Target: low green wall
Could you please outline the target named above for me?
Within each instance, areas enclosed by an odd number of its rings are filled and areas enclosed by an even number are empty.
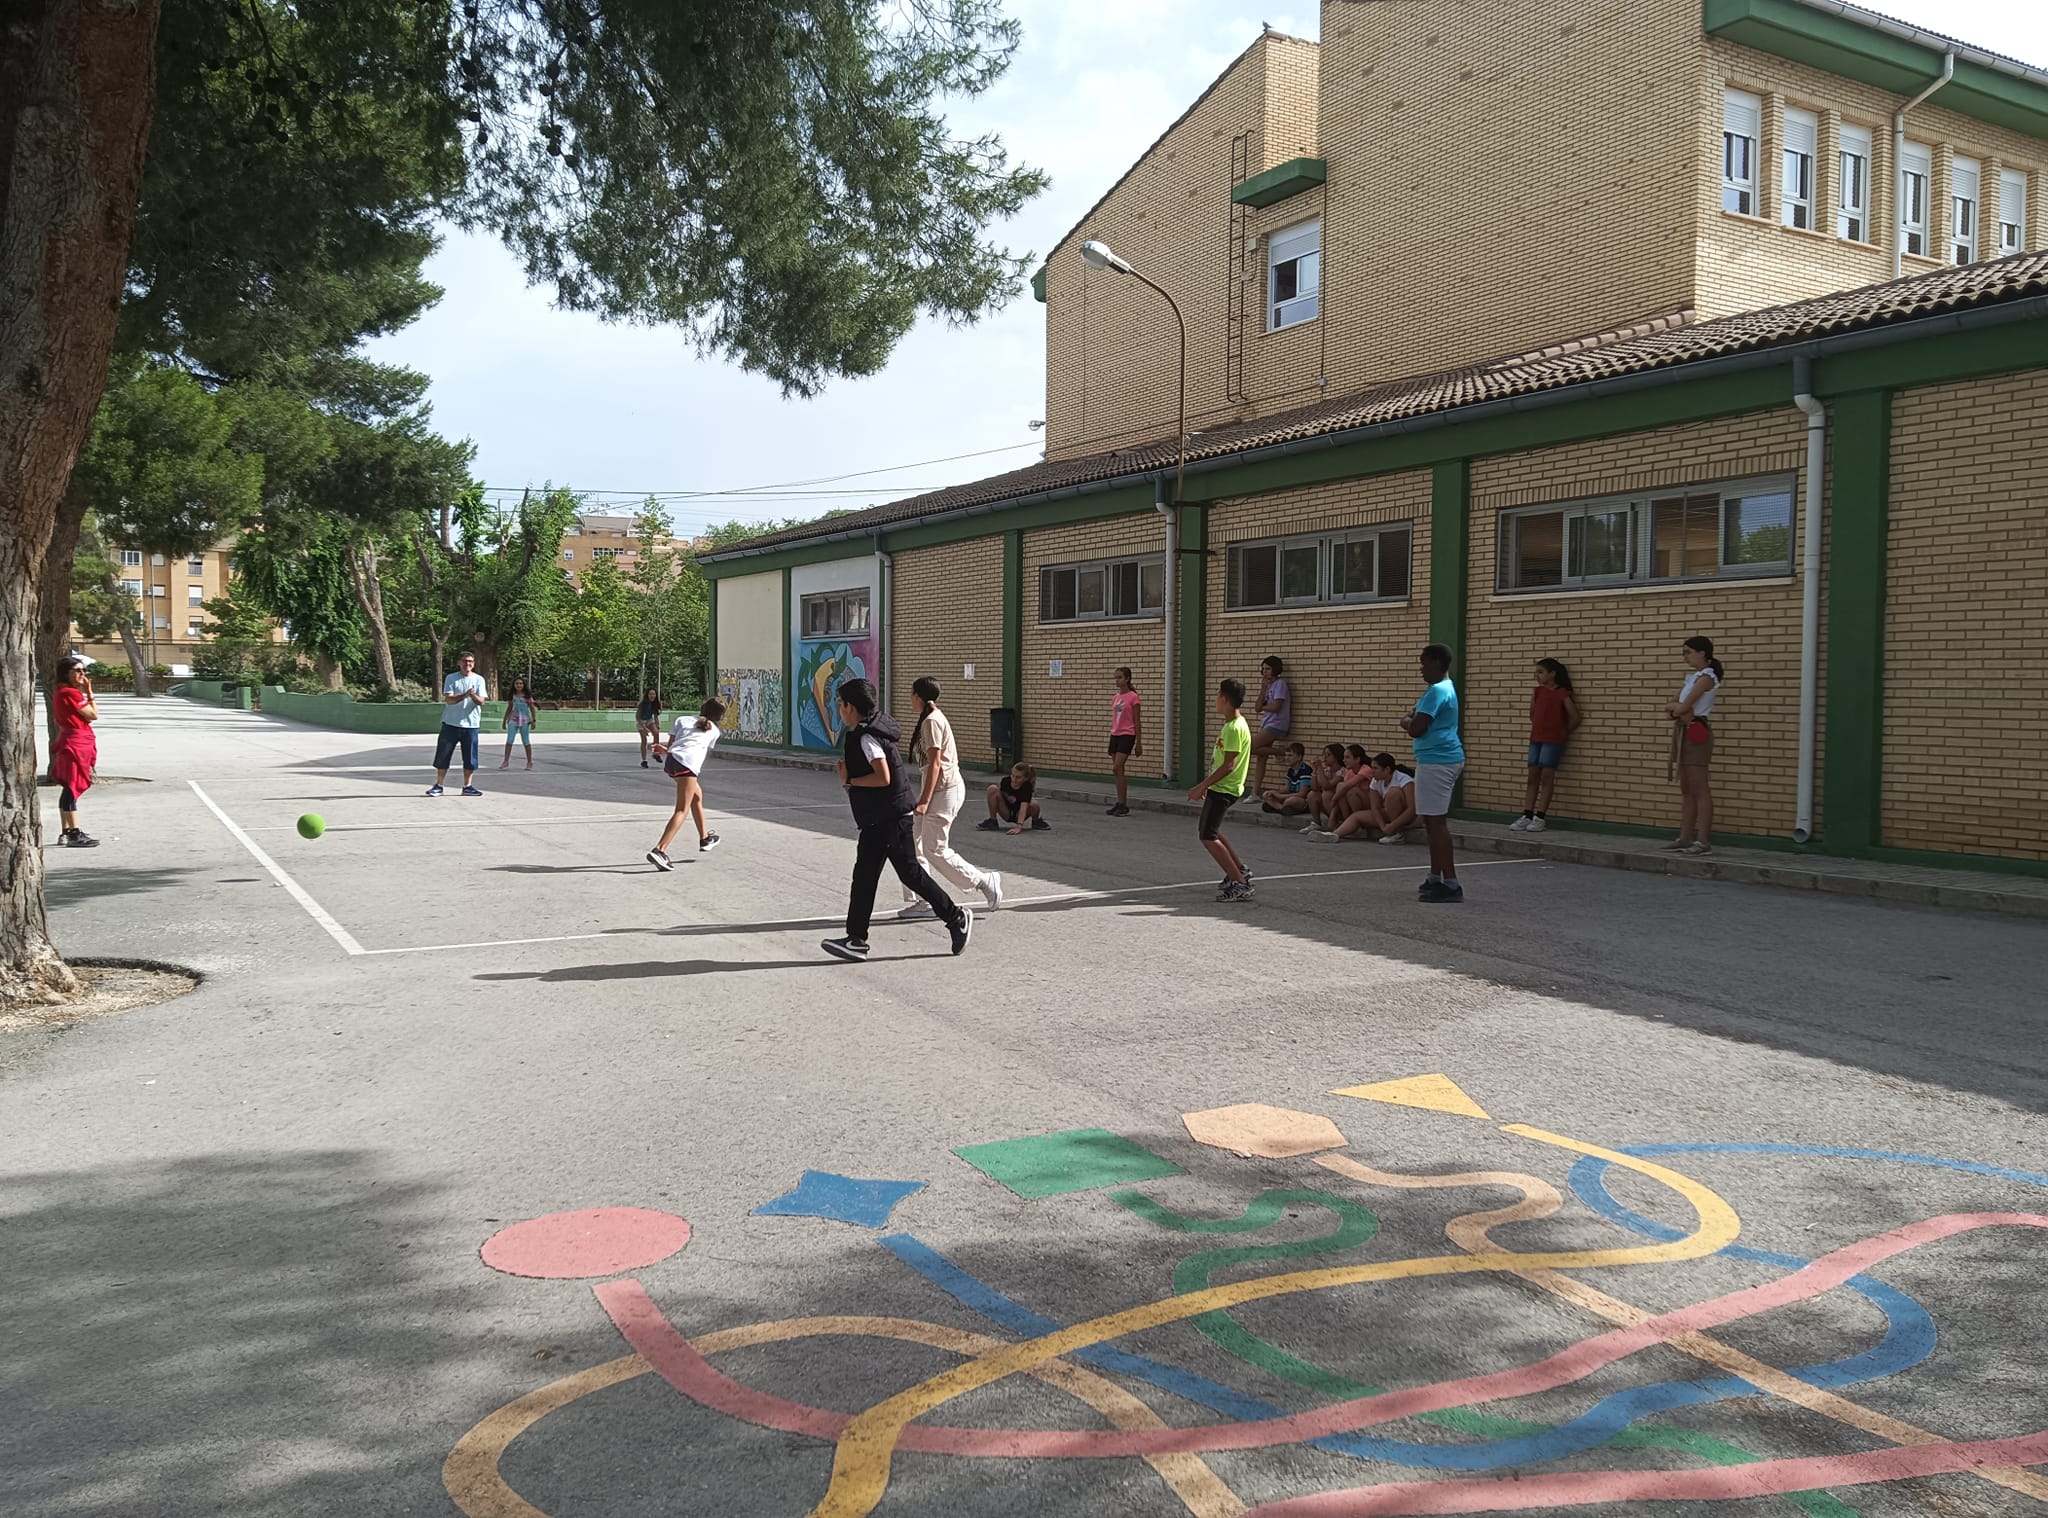
[[[169,687],[168,694],[206,703],[233,706],[245,711],[253,709],[253,688],[247,684],[208,680],[186,680]]]
[[[312,725],[362,733],[431,735],[438,731],[446,708],[438,702],[358,703],[343,693],[308,695],[290,693],[275,687],[265,687],[261,696],[264,711]],[[615,732],[630,736],[635,732],[634,710],[629,706],[605,711],[540,710],[534,727],[537,733]],[[506,706],[500,701],[485,705],[482,723],[485,734],[501,730]]]

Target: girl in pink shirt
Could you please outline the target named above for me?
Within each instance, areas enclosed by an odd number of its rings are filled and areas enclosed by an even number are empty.
[[[1128,816],[1126,767],[1129,758],[1142,752],[1141,701],[1133,686],[1132,670],[1128,667],[1118,667],[1115,672],[1115,692],[1112,703],[1112,725],[1108,751],[1111,758],[1116,787],[1116,803],[1108,809],[1108,815],[1115,817]]]

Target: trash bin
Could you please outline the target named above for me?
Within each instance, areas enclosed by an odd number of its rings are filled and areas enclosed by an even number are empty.
[[[1015,707],[997,707],[990,710],[991,745],[999,759],[1006,754],[1014,762],[1021,753],[1021,741],[1019,713]]]

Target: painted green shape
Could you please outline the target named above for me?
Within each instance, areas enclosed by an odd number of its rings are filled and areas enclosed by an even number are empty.
[[[1881,843],[1885,622],[1888,557],[1888,498],[1891,467],[1891,394],[1881,391],[1843,397],[1832,409],[1832,480],[1829,505],[1829,546],[1826,732],[1822,800],[1822,832],[1830,852],[1854,854]]]
[[[1042,265],[1031,277],[1030,285],[1035,301],[1042,304],[1048,302],[1047,282],[1048,268]]]
[[[1180,1167],[1125,1138],[1097,1127],[962,1147],[953,1151],[957,1156],[1020,1196],[1032,1199],[1185,1173]]]
[[[1243,1245],[1202,1251],[1182,1259],[1173,1276],[1175,1296],[1205,1290],[1216,1272],[1234,1265],[1342,1251],[1367,1243],[1379,1231],[1377,1216],[1350,1200],[1316,1190],[1271,1189],[1256,1196],[1235,1219],[1200,1219],[1175,1211],[1136,1191],[1118,1192],[1110,1200],[1156,1226],[1194,1235],[1252,1233],[1282,1219],[1289,1204],[1325,1207],[1339,1216],[1338,1228],[1320,1237],[1274,1245]],[[1281,1379],[1340,1401],[1381,1394],[1386,1387],[1361,1382],[1305,1361],[1249,1332],[1224,1309],[1191,1317],[1190,1324],[1225,1351]],[[1614,1448],[1661,1448],[1687,1453],[1715,1466],[1753,1463],[1764,1458],[1719,1439],[1689,1430],[1642,1424],[1622,1431],[1604,1443]],[[1420,1420],[1490,1441],[1547,1432],[1553,1425],[1495,1416],[1465,1407],[1418,1414]],[[1814,1518],[1858,1518],[1858,1511],[1823,1491],[1784,1494],[1787,1500]]]

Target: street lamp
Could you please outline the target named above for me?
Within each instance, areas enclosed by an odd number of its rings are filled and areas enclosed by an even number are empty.
[[[1131,276],[1160,294],[1173,311],[1179,330],[1178,413],[1177,437],[1178,459],[1174,504],[1177,509],[1183,502],[1187,436],[1186,414],[1187,340],[1185,320],[1179,306],[1168,291],[1138,270],[1100,240],[1089,240],[1080,248],[1081,258],[1091,267],[1110,270]]]

